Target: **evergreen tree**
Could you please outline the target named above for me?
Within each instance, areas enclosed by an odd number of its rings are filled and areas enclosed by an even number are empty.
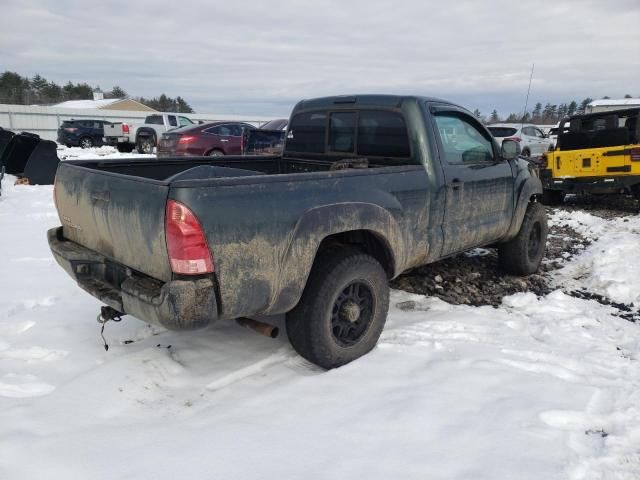
[[[489,123],[498,123],[501,121],[499,116],[496,110],[495,109],[490,113]]]
[[[576,101],[571,101],[568,106],[567,111],[567,115],[569,115],[570,116],[575,114],[578,107]]]
[[[542,103],[538,102],[539,103],[536,103],[535,107],[532,112],[532,117],[533,122],[537,123],[540,122],[541,118],[542,108]]]
[[[584,114],[589,103],[590,104],[593,100],[593,99],[589,97],[588,97],[581,101],[579,108],[576,113],[580,114]]]
[[[519,117],[518,115],[514,113],[510,113],[508,117],[506,118],[505,122],[508,123],[518,123],[519,121]]]
[[[630,98],[634,98],[629,94],[625,94],[624,98],[626,99]]]
[[[128,97],[127,93],[125,90],[118,86],[114,86],[111,90],[105,94],[105,98],[115,99],[119,99]]]

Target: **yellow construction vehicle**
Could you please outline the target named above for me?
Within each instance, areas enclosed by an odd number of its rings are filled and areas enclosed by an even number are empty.
[[[543,156],[540,177],[544,187],[543,203],[550,205],[562,203],[566,193],[612,194],[617,193],[631,194],[640,200],[640,108],[627,109],[572,116],[560,121],[556,148]]]

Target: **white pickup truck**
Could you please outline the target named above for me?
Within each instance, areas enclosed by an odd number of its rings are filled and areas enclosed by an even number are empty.
[[[135,147],[139,153],[153,153],[153,150],[162,134],[170,130],[181,127],[194,124],[194,122],[188,118],[180,115],[168,113],[156,114],[147,116],[143,124],[115,123],[109,124],[105,124],[103,140],[105,144],[116,146],[119,152],[130,153]]]

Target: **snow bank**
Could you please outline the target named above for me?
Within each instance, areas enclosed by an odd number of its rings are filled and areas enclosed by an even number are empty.
[[[569,226],[593,242],[580,257],[565,267],[557,278],[556,285],[573,288],[585,288],[619,302],[640,306],[640,215],[609,219],[605,220],[584,212],[570,212],[558,210],[554,214],[549,221],[553,224]]]

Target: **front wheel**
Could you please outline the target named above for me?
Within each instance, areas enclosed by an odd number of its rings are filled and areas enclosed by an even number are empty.
[[[91,148],[93,145],[93,140],[89,137],[82,137],[79,142],[79,146],[84,149],[89,148]]]
[[[317,258],[299,303],[286,317],[287,332],[293,348],[302,356],[315,364],[327,369],[336,368],[352,361],[366,354],[376,345],[385,324],[389,303],[389,289],[386,273],[380,264],[374,258],[355,249],[346,248],[342,250],[333,250]]]
[[[545,208],[540,203],[534,202],[528,205],[520,230],[515,238],[506,243],[502,244],[498,247],[499,261],[501,268],[508,273],[522,276],[531,274],[537,271],[544,255],[548,230]]]

